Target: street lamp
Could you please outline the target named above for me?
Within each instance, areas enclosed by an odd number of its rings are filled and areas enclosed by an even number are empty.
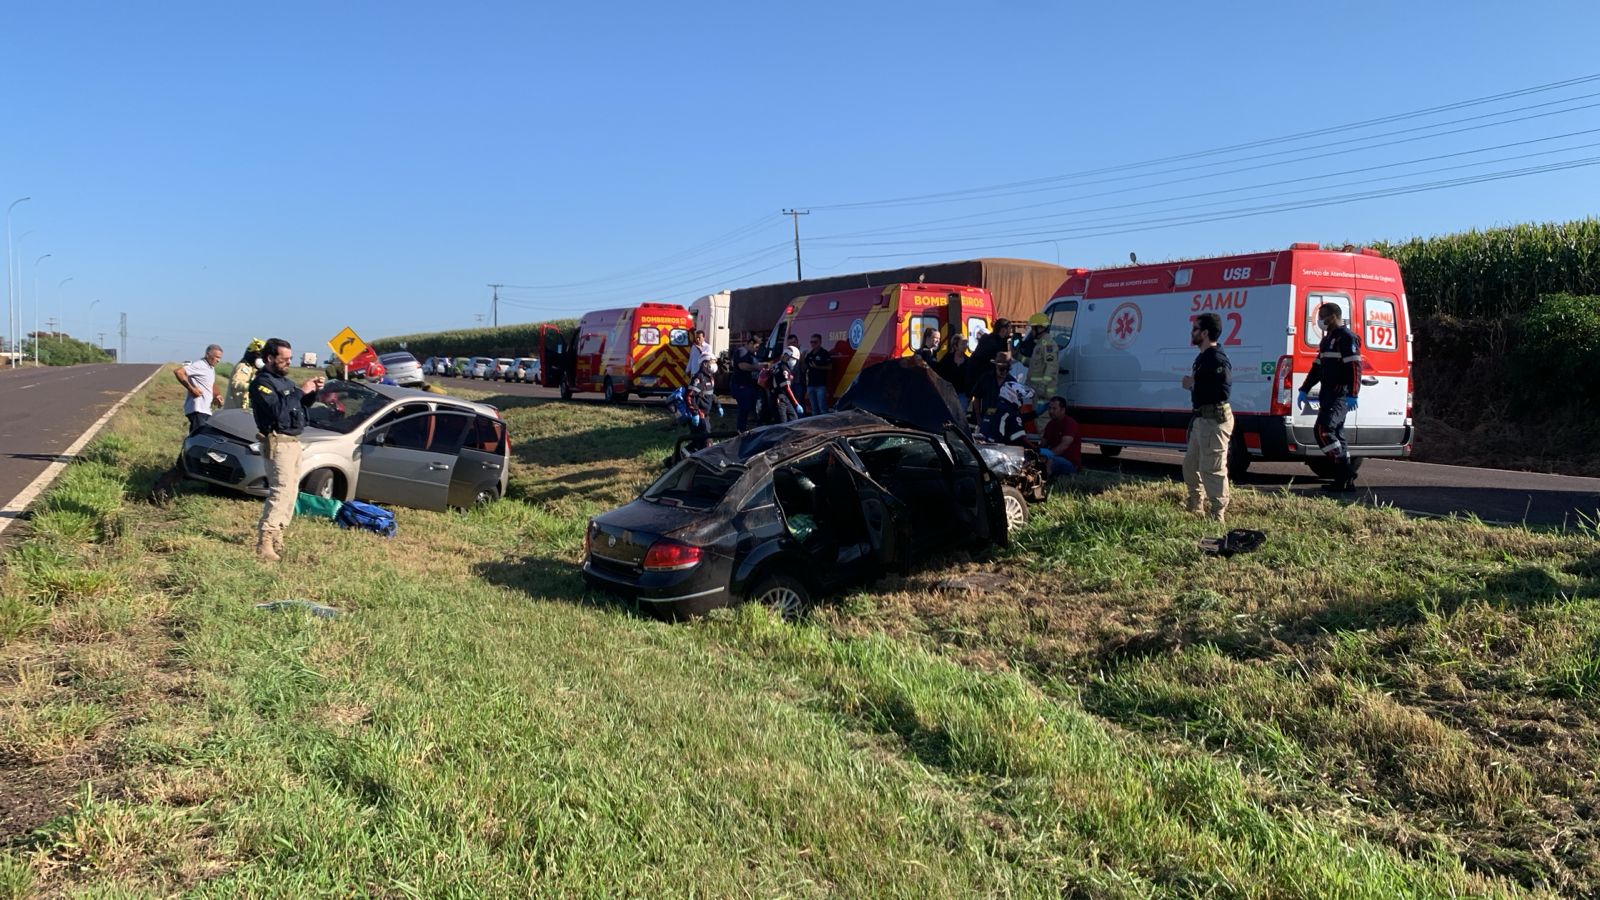
[[[58,284],[57,292],[59,308],[61,301],[61,290],[65,283],[75,279],[70,276],[61,280]],[[38,299],[36,295],[36,316],[35,329],[37,334],[37,323]],[[37,337],[35,346],[36,354],[36,363],[37,361]]]
[[[35,363],[38,364],[38,313],[40,304],[38,286],[38,267],[42,261],[53,256],[49,252],[37,258],[35,264],[35,277],[34,281],[35,291]]]
[[[89,305],[87,315],[90,322],[90,328],[86,335],[90,335],[94,334],[93,314],[93,307],[101,301],[96,297]]]
[[[20,316],[16,303],[13,282],[13,251],[11,221],[12,211],[16,205],[31,199],[31,197],[23,197],[14,201],[8,206],[6,216],[7,246],[8,327],[13,356],[8,358],[12,366],[15,367],[16,333],[20,324]]]

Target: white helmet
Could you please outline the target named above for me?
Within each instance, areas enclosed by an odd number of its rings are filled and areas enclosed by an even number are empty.
[[[802,354],[799,347],[791,345],[785,348],[784,355],[789,359],[797,361],[801,358]]]
[[[711,357],[707,357],[702,360],[700,365],[701,369],[709,374],[715,375],[718,370],[718,364],[716,359]]]

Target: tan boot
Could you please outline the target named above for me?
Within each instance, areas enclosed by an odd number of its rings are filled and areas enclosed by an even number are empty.
[[[256,552],[259,559],[265,562],[276,563],[280,561],[280,557],[276,551],[275,546],[277,534],[273,533],[261,533],[258,537]]]
[[[271,544],[275,553],[281,558],[285,554],[284,532],[281,530],[271,533]]]

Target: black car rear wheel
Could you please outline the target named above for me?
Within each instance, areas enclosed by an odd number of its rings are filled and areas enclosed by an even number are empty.
[[[775,574],[764,577],[747,595],[750,601],[766,607],[786,620],[792,621],[800,617],[811,605],[810,593],[805,584],[798,579],[785,574]]]

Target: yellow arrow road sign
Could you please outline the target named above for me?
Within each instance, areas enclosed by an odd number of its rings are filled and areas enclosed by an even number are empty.
[[[367,346],[350,327],[346,327],[334,337],[328,341],[328,345],[335,355],[343,362],[347,364],[351,363]]]

